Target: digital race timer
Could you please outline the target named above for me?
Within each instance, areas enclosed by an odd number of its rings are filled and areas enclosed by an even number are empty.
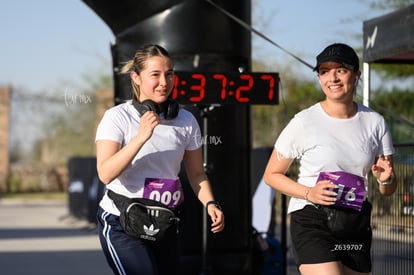
[[[181,104],[273,104],[278,104],[278,97],[279,77],[279,73],[256,73],[218,72],[175,72],[174,87],[171,96]]]

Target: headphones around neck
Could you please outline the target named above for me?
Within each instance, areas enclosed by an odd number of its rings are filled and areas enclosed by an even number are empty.
[[[140,103],[133,97],[132,101],[133,105],[138,112],[140,116],[144,115],[144,113],[148,111],[152,111],[158,114],[162,113],[157,103],[149,99],[145,100],[144,101]],[[179,112],[179,106],[178,102],[177,102],[171,98],[168,98],[164,103],[164,113],[165,119],[169,119],[168,120],[176,118]]]

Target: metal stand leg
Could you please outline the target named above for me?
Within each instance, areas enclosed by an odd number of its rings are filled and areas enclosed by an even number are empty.
[[[203,221],[202,226],[203,224],[202,249],[202,270],[200,275],[212,275],[211,270],[209,263],[208,246],[208,227],[209,229],[208,220],[208,214],[206,209],[203,209]],[[198,106],[200,110],[203,121],[203,132],[205,136],[207,136],[208,130],[208,116],[211,111],[216,107],[213,106]],[[207,175],[208,175],[210,169],[210,165],[208,163],[208,155],[207,153],[208,145],[205,139],[201,138],[203,145],[203,155],[204,169]]]

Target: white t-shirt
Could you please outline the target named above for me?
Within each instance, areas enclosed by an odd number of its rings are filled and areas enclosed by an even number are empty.
[[[297,181],[303,185],[311,187],[315,185],[320,172],[345,171],[366,178],[376,157],[382,155],[390,155],[394,153],[391,135],[382,116],[366,106],[358,104],[358,112],[350,119],[340,119],[329,116],[323,109],[320,103],[318,103],[298,113],[283,130],[275,143],[275,147],[282,156],[295,159],[299,159],[300,167]],[[291,198],[288,209],[288,213],[301,209],[311,202],[298,198]]]
[[[144,184],[146,178],[178,179],[180,168],[185,150],[195,150],[201,147],[202,143],[200,128],[194,116],[188,111],[184,109],[180,109],[178,116],[170,120],[165,120],[163,112],[160,116],[161,122],[155,129],[151,137],[144,145],[123,173],[106,186],[106,188],[128,197],[142,197]],[[132,138],[136,135],[139,127],[140,117],[138,113],[130,101],[113,107],[106,111],[97,129],[96,140],[110,140],[120,143],[122,147],[129,143]],[[105,193],[100,203],[101,207],[112,214],[119,215],[119,211]]]

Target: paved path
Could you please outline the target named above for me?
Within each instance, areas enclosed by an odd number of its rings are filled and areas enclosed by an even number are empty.
[[[95,226],[71,217],[66,202],[62,201],[44,201],[38,200],[28,201],[0,199],[0,274],[7,275],[90,275],[96,274],[107,275],[112,274],[101,251],[97,233]]]

